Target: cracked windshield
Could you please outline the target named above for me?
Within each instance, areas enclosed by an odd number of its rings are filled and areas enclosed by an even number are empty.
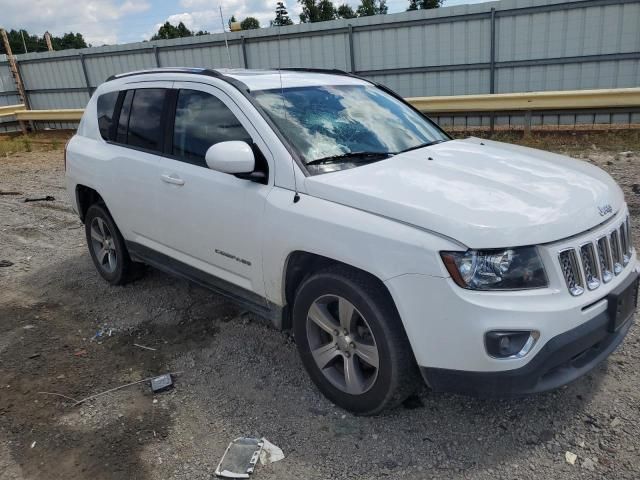
[[[447,136],[427,119],[397,99],[374,86],[360,85],[330,85],[254,91],[254,96],[275,123],[282,133],[295,148],[307,166],[315,173],[337,170],[384,159],[401,152],[448,140]]]

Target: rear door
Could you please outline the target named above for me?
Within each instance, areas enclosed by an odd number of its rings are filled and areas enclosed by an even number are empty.
[[[161,218],[162,212],[157,203],[158,185],[161,174],[159,160],[163,154],[165,135],[165,123],[172,82],[156,82],[132,83],[122,92],[118,101],[119,111],[116,115],[114,130],[110,148],[110,160],[114,165],[109,170],[110,179],[105,179],[112,186],[113,194],[109,197],[108,205],[126,239],[148,245],[153,238],[161,242],[156,225]]]

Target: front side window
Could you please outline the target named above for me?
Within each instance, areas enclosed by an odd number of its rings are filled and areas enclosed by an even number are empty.
[[[179,91],[177,100],[173,140],[173,154],[190,163],[205,166],[205,152],[213,145],[220,142],[237,140],[252,143],[251,137],[228,107],[221,100],[210,94],[200,91],[184,89]]]
[[[405,151],[450,139],[440,129],[423,116],[395,97],[372,85],[353,85],[329,85],[254,91],[253,95],[281,132],[291,143],[310,170],[321,174],[325,165],[332,163],[331,170],[351,167],[363,162],[380,160]]]
[[[152,89],[139,89],[135,91],[133,98],[129,119],[127,139],[127,144],[131,146],[154,151],[162,151],[163,147],[162,116],[166,93],[166,89]]]
[[[99,96],[97,102],[97,111],[98,123],[100,134],[104,140],[109,140],[112,135],[113,123],[115,106],[119,95],[119,91],[112,92],[109,92]]]

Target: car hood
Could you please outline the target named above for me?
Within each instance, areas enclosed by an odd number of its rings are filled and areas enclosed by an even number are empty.
[[[419,227],[456,240],[471,248],[495,248],[548,243],[583,232],[606,221],[625,205],[622,191],[606,172],[586,162],[539,150],[475,138],[454,140],[397,155],[385,160],[358,167],[305,178],[308,194]]]

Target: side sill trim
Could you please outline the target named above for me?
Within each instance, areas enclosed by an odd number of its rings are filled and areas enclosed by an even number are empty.
[[[136,242],[126,241],[126,246],[133,261],[140,261],[166,273],[188,280],[223,296],[252,312],[268,320],[278,330],[283,329],[283,308],[250,291],[207,273]]]

